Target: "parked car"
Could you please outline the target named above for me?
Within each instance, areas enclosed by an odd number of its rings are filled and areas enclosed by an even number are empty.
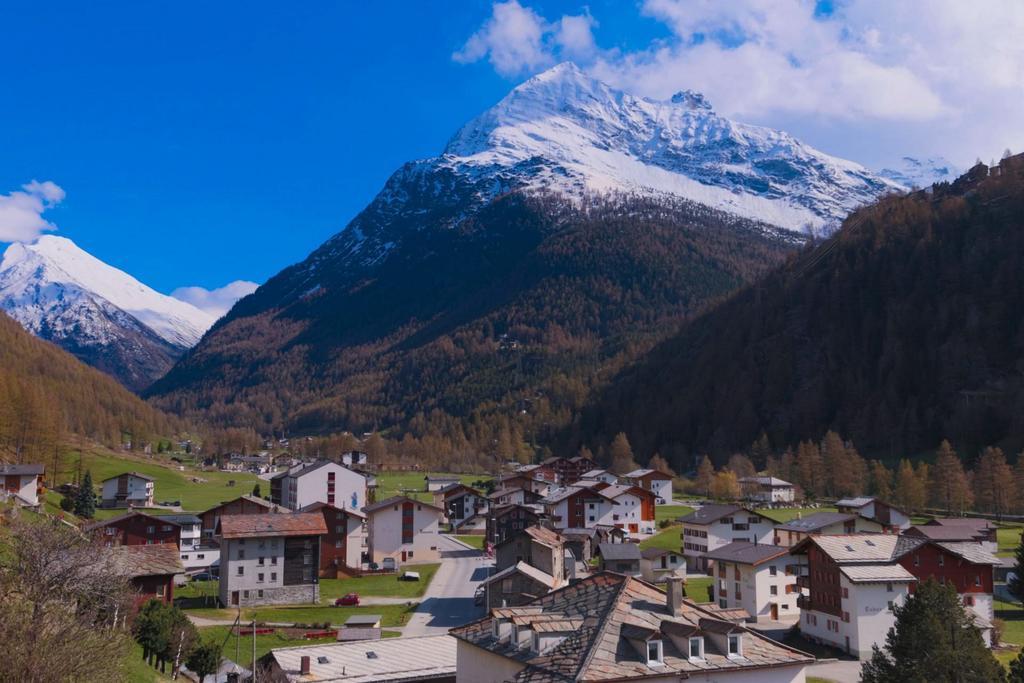
[[[208,572],[202,572],[195,574],[192,578],[193,581],[210,581],[215,579],[216,577],[212,574]]]
[[[382,569],[386,571],[395,571],[397,568],[397,564],[394,558],[387,557],[382,559]]]
[[[378,571],[380,570],[380,566],[378,563],[374,562],[370,562],[368,566],[369,571]]]
[[[418,572],[410,571],[404,571],[398,578],[402,581],[420,581],[420,576]]]
[[[337,606],[358,606],[360,602],[360,596],[356,593],[349,593],[342,597],[336,599],[334,605]]]

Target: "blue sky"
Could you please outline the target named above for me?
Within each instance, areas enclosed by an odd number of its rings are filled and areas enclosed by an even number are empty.
[[[213,288],[240,279],[260,282],[302,257],[339,229],[374,196],[390,173],[407,160],[436,154],[460,125],[501,98],[515,83],[558,60],[571,57],[603,78],[639,93],[662,97],[685,86],[705,90],[719,109],[746,121],[783,127],[823,149],[877,166],[896,153],[943,153],[961,163],[975,145],[980,156],[998,155],[997,140],[1024,142],[1015,129],[971,120],[963,98],[979,97],[997,108],[1024,94],[1020,54],[1014,51],[1018,12],[971,25],[951,1],[948,22],[915,29],[912,15],[865,2],[836,3],[831,13],[796,0],[720,3],[676,0],[500,3],[278,2],[219,3],[63,2],[9,4],[0,23],[0,63],[5,65],[0,108],[0,196],[32,180],[56,182],[67,194],[44,217],[89,252],[166,293],[185,284]],[[1000,35],[1006,32],[1011,71],[985,90],[973,72],[937,78],[917,62],[936,59],[893,47],[913,31],[921,45],[957,33],[975,36],[1000,58]],[[935,142],[945,131],[987,128],[952,150]],[[964,39],[947,50],[961,62],[979,46]],[[903,95],[865,96],[868,89],[899,91]],[[889,26],[902,32],[886,43]],[[565,38],[572,19],[576,38]],[[753,85],[741,79],[753,70]]]

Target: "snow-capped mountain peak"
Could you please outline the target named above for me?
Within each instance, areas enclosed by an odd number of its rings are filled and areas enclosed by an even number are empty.
[[[805,145],[785,132],[735,122],[715,112],[704,95],[687,89],[664,101],[632,95],[597,80],[570,63],[563,63],[520,84],[497,104],[463,127],[449,142],[437,164],[473,179],[501,175],[503,185],[577,193],[584,192],[625,192],[678,197],[793,230],[836,225],[852,210],[887,191],[905,189],[900,183],[876,174],[853,162],[830,156]]]
[[[914,157],[904,156],[895,168],[886,168],[881,170],[879,174],[907,188],[926,188],[938,182],[950,182],[956,179],[962,171],[942,157],[919,159]]]

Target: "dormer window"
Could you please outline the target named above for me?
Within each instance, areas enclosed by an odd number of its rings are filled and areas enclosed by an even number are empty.
[[[728,655],[731,657],[742,657],[742,642],[740,634],[728,634]]]
[[[699,660],[704,658],[704,642],[703,637],[691,637],[689,640],[689,659]]]
[[[651,640],[647,642],[647,662],[648,666],[654,666],[663,665],[663,642],[660,640]]]

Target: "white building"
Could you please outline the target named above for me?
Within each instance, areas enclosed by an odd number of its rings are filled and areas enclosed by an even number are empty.
[[[682,526],[681,536],[684,556],[686,557],[689,571],[699,572],[708,571],[707,553],[736,541],[771,545],[774,535],[775,522],[747,508],[729,504],[710,504],[703,506],[692,513],[679,519]]]
[[[897,533],[910,527],[911,522],[909,513],[892,505],[872,497],[865,496],[854,498],[836,500],[836,507],[839,512],[854,514],[874,520],[881,524],[885,530]]]
[[[0,478],[3,484],[3,492],[7,498],[13,498],[20,505],[30,507],[36,507],[40,504],[39,495],[42,489],[42,478],[44,471],[44,466],[40,464],[0,464]]]
[[[744,542],[733,542],[708,553],[706,557],[714,562],[712,600],[724,609],[744,609],[755,622],[769,621],[794,621],[799,619],[797,578],[795,572],[787,571],[787,566],[793,563],[788,548]]]
[[[586,472],[581,476],[579,481],[590,481],[601,482],[610,485],[615,485],[619,483],[619,477],[605,469],[593,469]]]
[[[449,681],[455,676],[456,662],[456,640],[447,634],[303,646],[274,649],[260,661],[266,665],[270,674],[269,680],[292,683],[329,682],[362,683],[410,683],[416,681]]]
[[[436,562],[440,556],[438,548],[440,522],[444,512],[438,507],[402,496],[396,496],[366,507],[368,556],[371,562],[381,563],[385,558],[391,558],[402,564],[411,563]]]
[[[820,512],[803,517],[799,517],[782,524],[776,525],[774,544],[786,547],[793,547],[809,535],[838,535],[860,533],[882,533],[884,530],[881,524],[873,520],[854,514],[835,512]]]
[[[278,604],[318,603],[319,599],[318,571],[320,562],[320,540],[328,531],[322,514],[318,512],[307,513],[224,516],[220,518],[217,536],[221,550],[220,575],[220,601],[226,607]]]
[[[651,583],[662,583],[666,581],[667,577],[677,572],[685,577],[686,571],[686,562],[681,551],[655,547],[651,547],[641,551],[641,558],[640,565],[642,578]]]
[[[101,507],[150,507],[154,505],[155,484],[152,477],[133,471],[114,476],[102,481],[101,502]]]
[[[272,482],[271,490],[273,502],[295,511],[319,501],[346,510],[360,511],[367,504],[367,481],[364,475],[347,468],[335,462],[326,460],[295,467],[274,477],[279,482]]]
[[[652,534],[656,532],[655,511],[655,495],[648,490],[629,485],[614,485],[600,489],[601,494],[611,501],[611,507],[604,510],[603,516],[598,523],[616,527],[625,531],[630,534]]]
[[[804,683],[806,666],[814,662],[813,657],[772,640],[684,597],[682,578],[669,579],[666,593],[644,582],[615,573],[600,573],[549,593],[521,606],[492,608],[484,618],[449,631],[457,640],[456,683],[503,683],[516,680],[547,681],[577,680],[642,681],[653,683],[675,683],[683,679],[701,683]]]
[[[770,476],[752,476],[740,478],[739,483],[744,494],[745,499],[752,502],[765,503],[789,503],[795,501],[795,488],[792,483]]]
[[[900,537],[889,534],[859,534],[835,536],[810,536],[791,550],[791,554],[802,559],[805,570],[801,572],[798,583],[810,593],[800,597],[801,616],[800,629],[805,636],[847,652],[862,659],[870,657],[874,645],[883,645],[888,631],[895,623],[894,607],[905,602],[917,578],[898,562]]]
[[[657,505],[672,504],[672,476],[661,471],[650,469],[638,469],[623,475],[625,479],[634,485],[652,492],[655,496]]]
[[[207,570],[214,566],[219,564],[220,550],[219,546],[208,543],[203,544],[202,529],[202,521],[198,516],[189,514],[176,514],[174,515],[163,515],[158,519],[175,524],[180,528],[179,539],[179,547],[180,559],[186,571],[190,573]]]

